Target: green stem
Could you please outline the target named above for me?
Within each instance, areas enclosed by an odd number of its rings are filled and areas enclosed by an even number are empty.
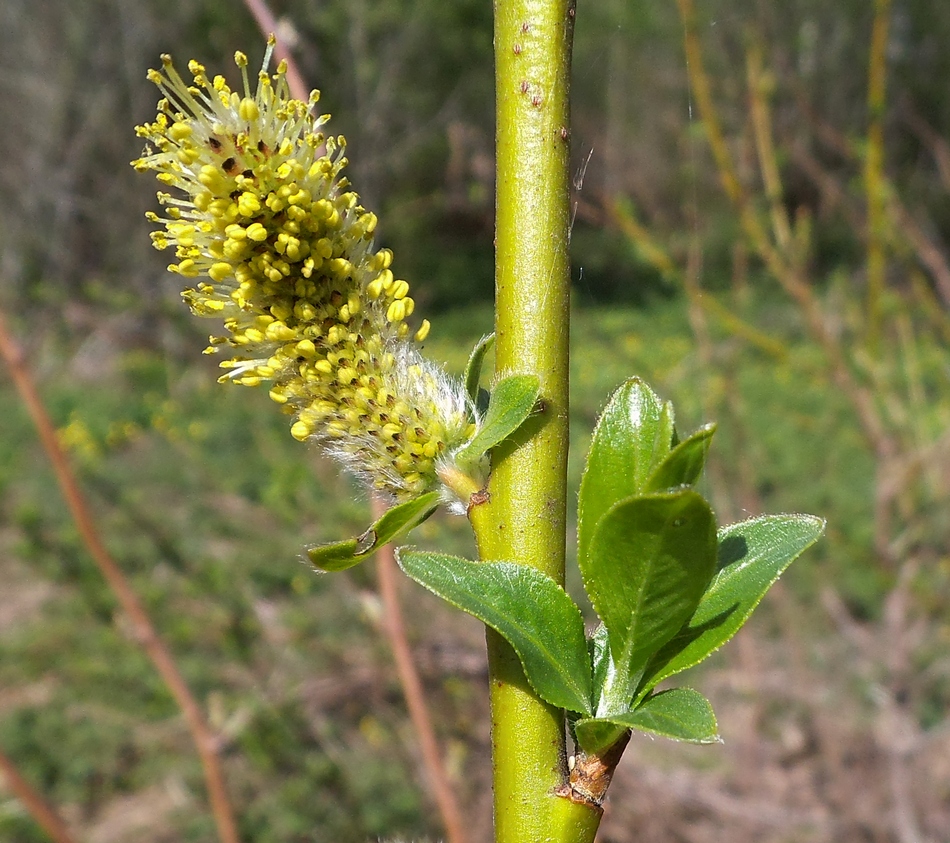
[[[506,560],[537,567],[562,584],[564,578],[568,433],[569,253],[569,83],[574,11],[574,0],[495,0],[495,24],[497,129],[496,248],[496,372],[507,374],[534,374],[539,378],[543,411],[530,419],[516,439],[495,451],[488,499],[473,506],[470,513],[482,558]],[[566,787],[567,775],[563,714],[540,700],[527,683],[517,656],[500,635],[487,631],[492,719],[496,843],[579,843],[593,839],[600,811],[554,794]]]

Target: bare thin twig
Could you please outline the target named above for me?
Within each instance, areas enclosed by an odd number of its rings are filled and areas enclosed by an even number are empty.
[[[783,187],[772,132],[772,123],[767,93],[768,83],[763,66],[762,44],[758,38],[754,36],[747,50],[747,82],[750,98],[751,116],[763,183],[769,204],[773,233],[780,248],[789,253],[792,248],[792,233],[787,214],[783,204]]]
[[[297,99],[306,102],[309,96],[309,90],[306,86],[293,58],[286,45],[279,41],[274,49],[277,59],[287,61],[287,81],[292,96]],[[246,6],[254,18],[260,30],[265,37],[277,32],[277,21],[264,0],[244,0]]]
[[[76,839],[71,834],[63,821],[57,813],[33,787],[21,775],[12,760],[0,750],[0,775],[5,778],[9,787],[34,819],[43,829],[55,843],[76,843]]]
[[[388,545],[377,552],[377,567],[380,596],[385,610],[383,627],[393,653],[400,682],[414,728],[417,734],[427,778],[440,813],[449,843],[466,843],[467,839],[463,818],[443,764],[430,713],[408,641],[397,592],[396,563],[392,547]],[[277,56],[287,62],[287,77],[292,96],[307,101],[308,90],[291,54],[278,43],[276,50]],[[245,4],[255,19],[262,33],[268,35],[276,30],[276,21],[265,0],[245,0]],[[374,519],[382,516],[386,504],[374,496],[372,503]]]
[[[426,703],[424,690],[414,662],[397,593],[396,565],[392,545],[386,545],[377,552],[377,572],[380,595],[384,608],[383,628],[388,639],[396,663],[397,671],[411,719],[419,740],[421,754],[428,781],[442,818],[449,843],[466,843],[467,839],[463,818],[443,764],[429,709]],[[382,516],[386,508],[385,503],[374,497],[373,502],[374,519]]]
[[[62,493],[82,539],[91,556],[116,596],[123,610],[131,621],[136,638],[152,661],[183,714],[201,760],[212,811],[222,843],[238,843],[237,827],[227,794],[223,773],[217,753],[217,742],[205,720],[200,706],[192,694],[178,668],[170,651],[157,632],[136,593],[100,538],[92,515],[57,437],[54,427],[26,365],[24,355],[8,331],[4,315],[0,312],[0,355],[5,360],[18,393],[33,421],[45,452],[52,466]]]

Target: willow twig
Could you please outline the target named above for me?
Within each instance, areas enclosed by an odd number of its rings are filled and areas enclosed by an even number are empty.
[[[127,579],[106,548],[97,530],[94,519],[56,434],[55,429],[27,367],[23,353],[8,331],[4,315],[0,312],[0,354],[6,363],[18,393],[33,421],[62,493],[82,540],[133,626],[135,637],[155,666],[184,716],[201,761],[212,811],[222,843],[238,843],[239,838],[232,808],[227,795],[224,777],[217,751],[218,744],[204,718],[201,708],[189,689],[168,648],[157,632],[140,600]]]
[[[71,834],[63,821],[53,807],[49,805],[43,797],[19,772],[12,760],[0,750],[0,777],[5,778],[9,787],[32,817],[55,843],[76,843],[76,839]]]
[[[386,545],[377,552],[377,573],[379,590],[384,609],[383,628],[393,653],[399,679],[413,726],[417,735],[428,782],[439,810],[449,843],[466,843],[467,839],[463,818],[444,766],[434,728],[431,714],[409,644],[397,590],[396,563],[391,545]],[[372,502],[374,521],[382,516],[386,509],[385,503],[375,496]]]
[[[278,60],[287,61],[287,81],[292,96],[297,99],[306,102],[309,96],[309,90],[306,86],[302,76],[287,46],[278,40],[275,49],[275,54]],[[277,33],[277,21],[264,0],[244,0],[246,6],[254,18],[260,30],[265,37]]]

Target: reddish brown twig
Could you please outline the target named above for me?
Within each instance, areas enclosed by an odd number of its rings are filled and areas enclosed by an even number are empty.
[[[57,813],[32,786],[20,774],[13,762],[0,750],[0,773],[6,780],[7,784],[29,813],[55,843],[76,843],[75,839]]]
[[[444,767],[421,682],[412,656],[398,599],[396,580],[396,564],[392,547],[388,545],[377,552],[377,570],[380,595],[384,608],[383,627],[393,653],[399,679],[413,726],[417,734],[427,778],[442,818],[448,840],[452,843],[466,843],[467,837],[459,807]],[[279,42],[275,51],[278,57],[287,62],[287,78],[291,93],[295,98],[306,101],[309,92],[292,56]],[[264,0],[245,0],[245,4],[265,36],[276,31],[276,20]],[[372,503],[374,519],[382,516],[386,505],[374,496]]]
[[[4,316],[0,311],[0,355],[5,360],[18,393],[32,418],[65,500],[85,546],[116,596],[123,610],[131,621],[137,639],[153,663],[183,713],[202,763],[211,806],[221,843],[238,843],[239,839],[232,809],[227,794],[214,736],[205,721],[200,707],[187,686],[168,648],[158,634],[137,595],[101,540],[94,520],[26,365],[24,355],[7,330]]]
[[[467,838],[462,816],[443,764],[429,709],[426,703],[424,690],[413,659],[398,598],[395,560],[392,545],[387,545],[377,552],[377,572],[380,595],[384,608],[383,628],[391,646],[399,678],[411,719],[419,740],[421,754],[428,781],[442,818],[449,843],[466,843]],[[387,506],[377,498],[373,498],[373,520],[382,516]]]
[[[292,96],[297,99],[306,102],[309,96],[309,91],[286,45],[278,41],[275,50],[276,58],[287,61],[287,81]],[[276,33],[277,27],[277,21],[264,0],[244,0],[246,6],[254,18],[260,30],[265,37]]]

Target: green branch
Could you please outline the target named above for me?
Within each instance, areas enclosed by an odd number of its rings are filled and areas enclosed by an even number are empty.
[[[570,269],[569,248],[569,90],[574,4],[569,0],[496,0],[495,11],[497,155],[496,222],[496,371],[501,374],[531,374],[539,378],[542,412],[531,418],[514,439],[495,450],[488,502],[473,507],[472,516],[482,559],[501,559],[536,567],[563,584],[564,574],[568,424],[569,302]],[[527,682],[517,655],[499,635],[488,629],[494,765],[496,842],[501,843],[535,843],[542,840],[592,839],[593,831],[580,837],[574,804],[554,795],[567,779],[563,713],[540,700]],[[582,805],[582,816],[595,813]]]

